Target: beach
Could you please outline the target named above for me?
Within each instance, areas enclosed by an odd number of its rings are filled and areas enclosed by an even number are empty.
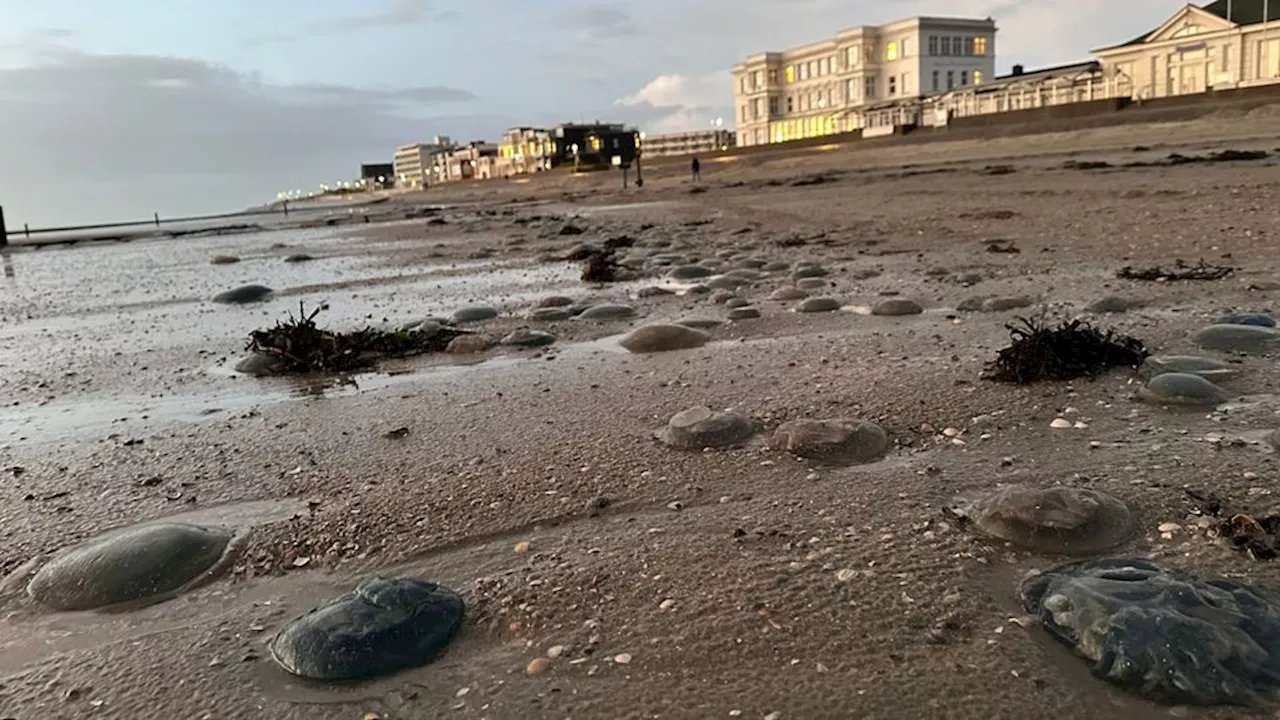
[[[770,718],[1242,718],[1241,708],[1164,707],[1107,684],[1026,618],[1016,592],[1022,576],[1065,560],[981,537],[946,512],[955,497],[1009,483],[1060,484],[1108,493],[1133,508],[1136,532],[1114,555],[1138,556],[1280,592],[1280,570],[1197,533],[1186,490],[1209,491],[1260,514],[1273,506],[1279,371],[1267,355],[1235,356],[1230,404],[1185,413],[1133,401],[1140,379],[1122,368],[1089,380],[1015,385],[982,379],[1019,317],[1082,318],[1141,339],[1153,353],[1192,353],[1187,336],[1225,312],[1274,312],[1280,279],[1274,263],[1280,114],[1268,108],[1186,122],[867,149],[847,146],[706,160],[696,186],[683,159],[646,164],[644,186],[623,188],[619,172],[477,183],[393,198],[387,203],[442,208],[414,220],[177,240],[148,239],[14,252],[0,291],[0,360],[7,406],[0,414],[0,603],[0,718]],[[373,575],[422,577],[457,589],[467,604],[466,624],[441,657],[419,668],[357,685],[321,686],[287,675],[265,646],[285,622]],[[49,612],[23,593],[25,579],[51,553],[113,527],[170,517],[244,527],[245,547],[222,577],[165,602],[123,613]],[[233,371],[249,336],[301,307],[328,327],[393,326],[483,303],[500,316],[468,327],[494,341],[523,327],[553,333],[553,345],[390,360],[355,378],[253,378]],[[585,284],[567,251],[626,237],[628,257],[674,256],[723,269],[780,265],[736,291],[761,317],[730,321],[725,307],[653,263],[625,283]],[[843,467],[825,467],[768,447],[772,432],[786,421],[836,418],[876,422],[890,439],[882,459]],[[739,411],[758,429],[741,448],[675,450],[654,437],[674,414],[696,406]],[[716,320],[701,348],[630,354],[617,340],[640,325],[694,318]],[[799,301],[770,299],[803,261],[819,264],[838,312],[796,313]],[[547,296],[631,305],[635,318],[533,322],[526,314]],[[1232,266],[1226,279],[1167,283],[1117,279],[1121,267],[1171,266],[1176,259]],[[236,307],[208,302],[214,294],[250,282],[274,288],[270,300]],[[1254,161],[1168,163],[1170,153],[1203,158],[1225,149],[1272,153]],[[958,309],[972,297],[1027,298],[1026,307],[975,313]],[[890,297],[919,302],[921,314],[874,316],[869,308]],[[1132,301],[1128,312],[1101,315],[1085,308],[1108,295]]]

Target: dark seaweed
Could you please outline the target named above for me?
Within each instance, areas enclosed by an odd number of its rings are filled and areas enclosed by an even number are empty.
[[[985,376],[993,381],[1028,384],[1040,381],[1058,381],[1097,376],[1113,367],[1138,367],[1149,355],[1142,341],[1110,331],[1103,332],[1079,319],[1049,327],[1041,321],[1018,318],[1019,324],[1007,326],[1012,342],[1010,346],[1000,351],[996,360],[987,367]]]
[[[1185,490],[1186,494],[1196,503],[1195,509],[1200,514],[1215,519],[1215,524],[1208,529],[1208,534],[1221,538],[1231,547],[1245,553],[1253,560],[1270,560],[1280,557],[1280,514],[1255,515],[1237,511],[1226,501],[1210,493],[1203,493],[1193,490]]]
[[[274,356],[285,361],[283,372],[301,373],[326,371],[346,372],[368,368],[384,357],[405,357],[444,350],[455,337],[469,333],[461,329],[445,326],[424,330],[403,330],[391,331],[367,328],[348,333],[340,333],[318,328],[314,319],[326,306],[317,307],[308,315],[300,302],[298,316],[290,313],[286,321],[278,322],[272,329],[251,331],[247,350]]]
[[[617,262],[614,248],[608,248],[604,249],[595,249],[587,255],[583,264],[581,278],[583,282],[604,283],[618,282],[621,265]]]
[[[1130,266],[1126,266],[1117,272],[1117,277],[1123,279],[1164,282],[1191,280],[1219,280],[1230,276],[1235,272],[1233,267],[1206,264],[1202,259],[1194,266],[1190,266],[1180,259],[1177,259],[1173,269],[1167,270],[1158,266],[1142,269],[1136,269]]]

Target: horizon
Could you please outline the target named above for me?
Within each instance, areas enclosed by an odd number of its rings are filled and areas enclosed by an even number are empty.
[[[229,0],[217,5],[182,0],[157,17],[153,4],[124,0],[105,7],[82,0],[55,0],[39,6],[8,1],[9,26],[0,35],[0,156],[9,160],[0,188],[9,228],[115,222],[238,211],[270,201],[279,192],[353,179],[362,163],[389,162],[395,147],[445,135],[456,141],[496,141],[508,127],[597,120],[624,123],[649,133],[706,129],[717,116],[733,125],[731,66],[750,55],[815,42],[834,35],[832,28],[880,24],[916,15],[994,18],[998,28],[994,50],[999,75],[1017,63],[1031,69],[1088,59],[1092,49],[1128,39],[1157,26],[1185,3],[1169,0],[1134,0],[1121,8],[1099,0],[1049,3],[1036,0],[911,0],[904,2],[790,0],[786,3],[652,0],[632,3],[540,0],[516,6],[491,0],[382,0],[359,12],[339,0],[320,0],[300,10],[277,4]]]

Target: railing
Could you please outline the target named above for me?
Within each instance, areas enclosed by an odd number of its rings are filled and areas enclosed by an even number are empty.
[[[173,225],[265,216],[279,216],[287,219],[290,214],[324,212],[349,209],[362,206],[369,203],[351,203],[291,209],[287,200],[274,207],[239,212],[163,218],[156,212],[150,220],[32,228],[24,222],[22,229],[9,230],[6,226],[3,206],[0,206],[0,247],[8,245],[11,238],[19,238],[30,239],[34,236],[112,229],[153,227],[160,228],[165,225]]]

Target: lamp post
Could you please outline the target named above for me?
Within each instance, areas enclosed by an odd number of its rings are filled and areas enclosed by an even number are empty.
[[[646,136],[645,131],[638,132],[635,155],[636,175],[636,187],[639,188],[643,186],[642,165],[643,142]]]

